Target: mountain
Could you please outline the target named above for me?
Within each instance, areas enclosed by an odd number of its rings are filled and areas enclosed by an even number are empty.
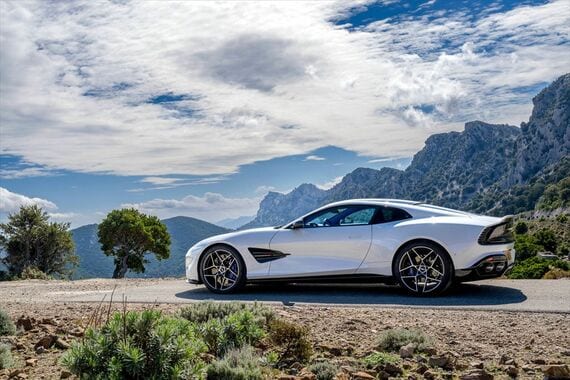
[[[156,260],[153,255],[148,256],[150,262],[146,266],[146,272],[141,274],[127,273],[131,277],[155,277],[182,276],[184,272],[184,257],[189,247],[201,240],[214,235],[225,233],[231,230],[194,218],[181,216],[163,220],[171,237],[171,254],[169,259],[160,261]],[[111,277],[114,268],[113,258],[105,256],[101,251],[97,236],[97,224],[91,224],[71,230],[80,262],[75,274],[75,278],[104,277]]]
[[[234,229],[234,230],[243,225],[247,223],[248,223],[256,217],[254,216],[239,216],[241,217],[233,218],[229,218],[221,220],[215,223],[217,225],[226,228],[230,229]]]
[[[403,171],[391,168],[374,169],[359,168],[346,175],[339,184],[328,190],[321,190],[310,184],[303,184],[287,194],[270,193],[262,200],[256,218],[241,228],[283,224],[328,202],[352,198],[394,198],[411,199],[454,208],[498,214],[531,210],[550,201],[544,198],[555,193],[558,200],[552,204],[567,205],[570,200],[565,198],[569,192],[568,156],[570,151],[570,74],[565,74],[539,93],[533,100],[533,110],[528,123],[523,123],[520,128],[514,126],[489,124],[481,121],[467,122],[462,132],[452,132],[432,135],[426,141],[424,148],[415,155],[409,167]]]

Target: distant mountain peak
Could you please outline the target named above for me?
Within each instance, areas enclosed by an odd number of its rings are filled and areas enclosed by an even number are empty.
[[[519,128],[508,124],[491,124],[478,120],[467,122],[463,131],[455,131],[431,135],[427,139],[423,148],[415,154],[409,167],[404,171],[391,168],[374,169],[358,168],[344,176],[342,181],[329,190],[322,190],[311,184],[302,184],[287,194],[270,193],[262,200],[256,219],[241,228],[282,224],[302,215],[315,208],[332,201],[354,198],[407,198],[457,208],[466,208],[474,197],[492,187],[503,188],[515,183],[522,183],[549,165],[554,164],[569,154],[570,146],[570,74],[565,74],[542,91],[533,99],[534,107],[530,120]]]

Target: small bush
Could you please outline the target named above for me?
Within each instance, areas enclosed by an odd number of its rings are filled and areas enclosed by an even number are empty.
[[[221,355],[229,350],[239,348],[245,345],[254,345],[265,336],[265,319],[256,316],[246,308],[242,310],[226,316],[222,319],[213,318],[201,323],[197,324],[195,328],[197,335],[202,336],[211,354]]]
[[[559,268],[554,268],[550,270],[542,277],[545,279],[555,279],[566,278],[570,278],[570,271],[561,269]]]
[[[226,355],[221,360],[215,361],[207,367],[206,371],[208,380],[260,380],[264,378],[262,368],[260,364],[260,359],[255,353],[251,346],[245,346],[239,349],[228,351]]]
[[[28,267],[26,267],[22,272],[19,277],[22,280],[52,280],[53,278],[54,277],[48,275],[36,267],[32,266]]]
[[[570,266],[568,263],[561,260],[547,260],[537,256],[519,262],[518,261],[509,274],[508,277],[512,279],[541,279],[548,272],[552,269],[557,268],[566,271],[570,270]]]
[[[273,344],[279,348],[279,357],[278,364],[297,362],[303,363],[308,361],[312,353],[312,348],[309,340],[307,328],[281,319],[274,319],[269,325],[269,339]]]
[[[332,380],[335,378],[338,371],[338,367],[333,364],[329,362],[320,362],[311,365],[308,369],[314,374],[316,375],[316,380]]]
[[[16,333],[16,328],[14,324],[7,313],[2,309],[0,309],[0,336],[9,335],[15,335]]]
[[[7,344],[1,343],[0,344],[0,370],[5,369],[12,367],[13,363],[14,363],[13,360],[11,352],[11,346]]]
[[[199,323],[207,322],[212,319],[222,319],[230,315],[240,311],[247,310],[257,317],[261,317],[265,318],[267,322],[273,318],[274,314],[273,310],[257,303],[250,305],[245,303],[231,302],[226,303],[212,302],[199,302],[183,308],[180,312],[180,316],[192,322]]]
[[[394,365],[400,361],[400,357],[394,354],[385,352],[374,352],[363,359],[364,364],[369,368],[376,368],[374,367],[385,365],[389,363]]]
[[[74,344],[62,359],[62,364],[73,373],[82,378],[128,379],[139,378],[169,379],[174,378],[190,378],[196,376],[203,370],[204,364],[199,357],[200,353],[205,352],[206,348],[202,340],[196,336],[190,323],[184,319],[167,317],[157,311],[148,310],[140,312],[131,311],[122,313],[115,313],[100,329],[88,329],[82,341]]]
[[[381,333],[379,337],[377,346],[380,350],[396,352],[403,346],[412,343],[416,344],[418,351],[423,351],[433,345],[431,339],[422,332],[418,330],[400,329],[390,329]]]

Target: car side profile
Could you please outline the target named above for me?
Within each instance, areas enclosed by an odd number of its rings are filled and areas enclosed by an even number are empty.
[[[454,283],[499,277],[514,265],[515,256],[511,217],[498,218],[473,214],[413,201],[385,199],[354,199],[328,204],[282,226],[261,228],[233,232],[208,238],[197,243],[186,254],[186,276],[189,283],[203,284],[211,291],[217,293],[230,293],[238,290],[248,283],[277,282],[369,282],[396,283],[413,295],[434,295],[442,293]]]

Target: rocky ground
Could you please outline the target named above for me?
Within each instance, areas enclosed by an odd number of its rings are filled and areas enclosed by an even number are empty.
[[[570,318],[569,314],[409,309],[400,309],[332,307],[295,307],[279,306],[274,308],[281,317],[309,326],[317,357],[327,358],[343,369],[338,380],[386,378],[427,379],[445,378],[478,379],[503,378],[540,379],[549,375],[570,376]],[[80,339],[99,304],[74,303],[20,303],[0,298],[0,304],[18,324],[20,331],[16,336],[1,339],[12,344],[16,361],[15,368],[0,371],[0,378],[31,379],[55,379],[73,377],[59,363],[59,359],[73,340]],[[360,360],[374,351],[378,334],[384,330],[398,327],[419,329],[433,338],[435,345],[432,353],[408,356],[404,349],[400,354],[404,357],[398,364],[365,369]],[[282,375],[283,379],[312,379],[311,375],[299,365],[294,365]],[[157,308],[167,313],[174,313],[182,306],[161,304],[153,305],[127,304],[128,309]],[[112,306],[117,310],[123,307],[120,301]]]

